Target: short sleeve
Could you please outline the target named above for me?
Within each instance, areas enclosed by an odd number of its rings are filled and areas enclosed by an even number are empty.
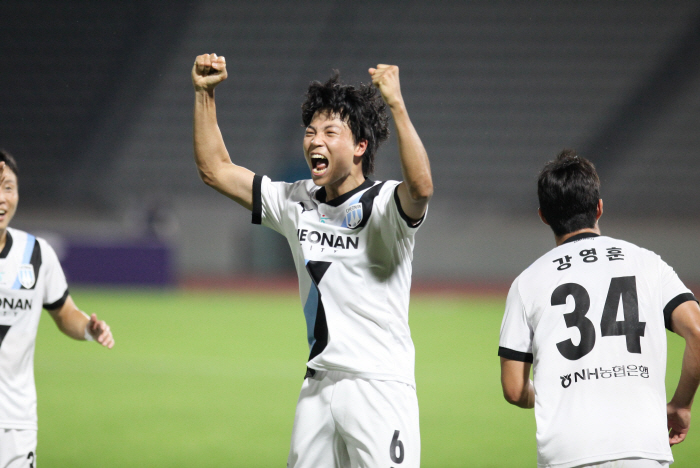
[[[683,283],[671,267],[659,258],[659,269],[662,300],[665,325],[668,330],[672,331],[671,318],[673,311],[680,305],[688,301],[697,301],[692,293]]]
[[[380,211],[380,216],[383,228],[387,228],[387,232],[392,232],[399,233],[401,237],[405,238],[414,236],[418,229],[422,224],[427,214],[427,210],[423,217],[416,222],[410,219],[402,209],[397,190],[401,182],[395,181],[386,181],[385,187],[375,201],[375,208]]]
[[[42,299],[43,307],[49,310],[54,310],[63,306],[68,296],[68,290],[66,278],[54,249],[43,239],[38,239],[42,253],[42,274],[44,277],[44,287]]]
[[[504,316],[501,326],[498,355],[506,359],[533,363],[532,342],[533,333],[529,325],[525,308],[518,288],[519,278],[513,283],[508,294]]]
[[[261,224],[283,234],[283,217],[288,201],[287,191],[286,189],[290,184],[279,182],[273,182],[266,176],[255,175],[253,183],[253,201],[252,220],[253,224]]]

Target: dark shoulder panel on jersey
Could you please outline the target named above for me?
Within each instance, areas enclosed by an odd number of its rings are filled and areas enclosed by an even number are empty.
[[[364,182],[354,189],[328,202],[326,202],[326,192],[325,187],[321,187],[316,193],[316,200],[322,203],[326,203],[330,206],[337,207],[344,203],[354,195],[359,192],[368,188],[372,187],[375,182],[367,178]],[[377,185],[380,186],[384,183]],[[372,199],[375,197],[373,195]],[[363,205],[363,209],[365,208]]]
[[[12,237],[9,231],[6,231],[6,242],[4,247],[0,253],[0,258],[7,258],[8,255],[12,247],[13,241]]]
[[[263,176],[255,174],[253,181],[253,200],[252,219],[252,223],[258,225],[262,223],[262,200],[261,189]]]
[[[35,277],[38,281],[39,276],[39,272],[42,262],[42,258],[40,244],[38,239],[34,238],[34,247],[31,255],[30,262],[33,268]],[[26,288],[22,285],[22,289],[34,289],[37,281],[35,281],[31,288]]]
[[[360,223],[352,229],[361,229],[366,225],[370,218],[372,211],[374,200],[380,192],[385,182],[381,182],[372,187],[363,194],[360,199],[360,203],[362,206],[363,213],[363,217]]]
[[[499,347],[498,356],[511,360],[524,362],[531,363],[533,362],[533,353],[528,353],[516,351],[508,348],[503,347]]]
[[[26,287],[20,279],[20,285],[19,289],[26,290],[31,290],[35,289],[39,276],[39,271],[42,264],[42,259],[41,248],[38,240],[33,236],[29,236],[29,240],[33,243],[31,254],[30,256],[29,263],[32,267],[34,279],[31,283],[31,287]],[[23,274],[20,268],[19,276]]]
[[[398,189],[400,184],[395,187],[394,194],[394,199],[397,206],[398,211],[402,219],[406,222],[409,227],[416,228],[420,226],[425,218],[425,214],[418,220],[414,220],[407,216],[404,211],[401,205],[400,199],[398,195]]]
[[[62,307],[65,303],[69,295],[69,291],[67,288],[66,290],[61,298],[54,302],[49,304],[43,304],[44,308],[51,311],[56,310]]]
[[[671,318],[673,311],[679,306],[684,303],[689,301],[693,301],[698,302],[692,293],[684,293],[679,295],[674,298],[665,306],[663,311],[664,317],[665,325],[668,330],[673,332]]]

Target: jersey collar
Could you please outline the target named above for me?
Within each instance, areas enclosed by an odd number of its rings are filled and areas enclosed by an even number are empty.
[[[330,206],[337,207],[344,203],[354,195],[359,192],[373,186],[375,182],[366,177],[364,182],[360,185],[354,189],[326,203],[326,192],[325,187],[322,187],[317,191],[315,196],[317,201],[321,203],[325,203]]]
[[[565,240],[562,244],[562,245],[570,242],[574,242],[585,238],[599,237],[600,235],[596,233],[590,232],[584,232],[579,234],[578,234],[571,237]]]
[[[13,243],[12,237],[8,229],[6,232],[6,242],[4,247],[0,253],[0,258],[7,258]]]

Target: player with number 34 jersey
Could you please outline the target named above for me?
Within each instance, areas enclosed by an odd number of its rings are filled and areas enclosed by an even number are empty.
[[[665,466],[673,461],[668,430],[677,414],[673,409],[667,414],[665,385],[666,365],[666,328],[681,333],[690,347],[698,346],[692,328],[699,323],[700,312],[693,295],[676,274],[658,255],[628,242],[600,235],[597,221],[602,213],[602,201],[598,196],[598,178],[591,163],[569,152],[564,152],[542,172],[539,184],[541,217],[554,230],[557,246],[537,260],[514,281],[508,295],[499,344],[504,392],[508,401],[519,406],[535,408],[539,466],[563,468],[583,466],[602,466],[614,460],[622,467],[644,467]],[[697,386],[697,381],[680,384],[676,396],[688,413]],[[698,371],[696,363],[684,367],[686,377]],[[534,366],[534,386],[528,379],[530,363]]]

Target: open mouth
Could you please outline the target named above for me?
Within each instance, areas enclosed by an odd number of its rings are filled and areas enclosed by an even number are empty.
[[[328,167],[328,159],[324,156],[320,154],[314,153],[311,156],[311,171],[313,175],[317,176],[321,176],[327,171]]]

